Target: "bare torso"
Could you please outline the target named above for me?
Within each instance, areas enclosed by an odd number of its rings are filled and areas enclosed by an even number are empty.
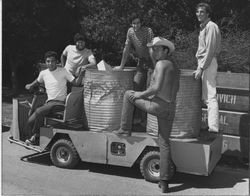
[[[162,72],[162,76],[163,78],[161,83],[160,88],[156,95],[158,97],[162,99],[167,102],[173,102],[175,101],[177,92],[179,88],[179,69],[171,62],[167,60],[161,60],[157,62],[154,72],[152,76],[151,84],[155,84],[154,83],[156,80],[156,75],[160,75],[155,73],[158,71]]]

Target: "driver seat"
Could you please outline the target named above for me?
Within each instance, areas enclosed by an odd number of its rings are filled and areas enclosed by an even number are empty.
[[[83,90],[79,90],[81,91],[74,91],[68,94],[66,98],[65,104],[65,108],[64,110],[60,112],[56,112],[45,117],[45,125],[51,125],[61,123],[66,123],[75,122],[81,120],[83,115]]]

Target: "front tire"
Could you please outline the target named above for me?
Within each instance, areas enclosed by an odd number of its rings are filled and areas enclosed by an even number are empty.
[[[160,179],[160,153],[157,151],[148,151],[143,157],[140,163],[140,170],[142,175],[145,179],[146,181],[153,182],[158,182]],[[170,179],[174,176],[176,169],[176,168],[171,159],[169,162],[169,179]]]
[[[65,139],[61,139],[57,141],[53,144],[53,145],[50,152],[50,157],[53,164],[58,167],[63,168],[74,168],[78,163],[80,159],[78,154],[73,144],[70,140]]]

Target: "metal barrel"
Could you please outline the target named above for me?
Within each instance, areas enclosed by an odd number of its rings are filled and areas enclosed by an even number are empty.
[[[182,69],[180,75],[179,90],[177,94],[176,101],[176,105],[175,116],[170,136],[174,138],[193,138],[198,136],[200,131],[201,125],[202,110],[201,91],[201,80],[195,80],[193,74],[193,70],[188,70]],[[157,118],[149,113],[147,116],[147,132],[157,135],[158,133],[158,129]]]
[[[84,106],[85,112],[87,119],[88,127],[90,131],[111,131],[119,129],[120,125],[121,116],[123,103],[123,97],[126,90],[133,90],[133,80],[135,72],[135,68],[127,68],[122,71],[115,71],[107,72],[109,71],[91,70],[87,70],[85,74],[84,85]]]

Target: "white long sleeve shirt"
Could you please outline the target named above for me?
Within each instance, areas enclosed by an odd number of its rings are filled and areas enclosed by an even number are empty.
[[[221,36],[220,31],[217,25],[209,19],[209,20],[202,24],[201,25],[201,29],[199,35],[199,40],[198,49],[196,55],[196,57],[198,61],[198,67],[204,69],[206,69],[211,63],[213,58],[217,56],[219,53],[221,49]]]

